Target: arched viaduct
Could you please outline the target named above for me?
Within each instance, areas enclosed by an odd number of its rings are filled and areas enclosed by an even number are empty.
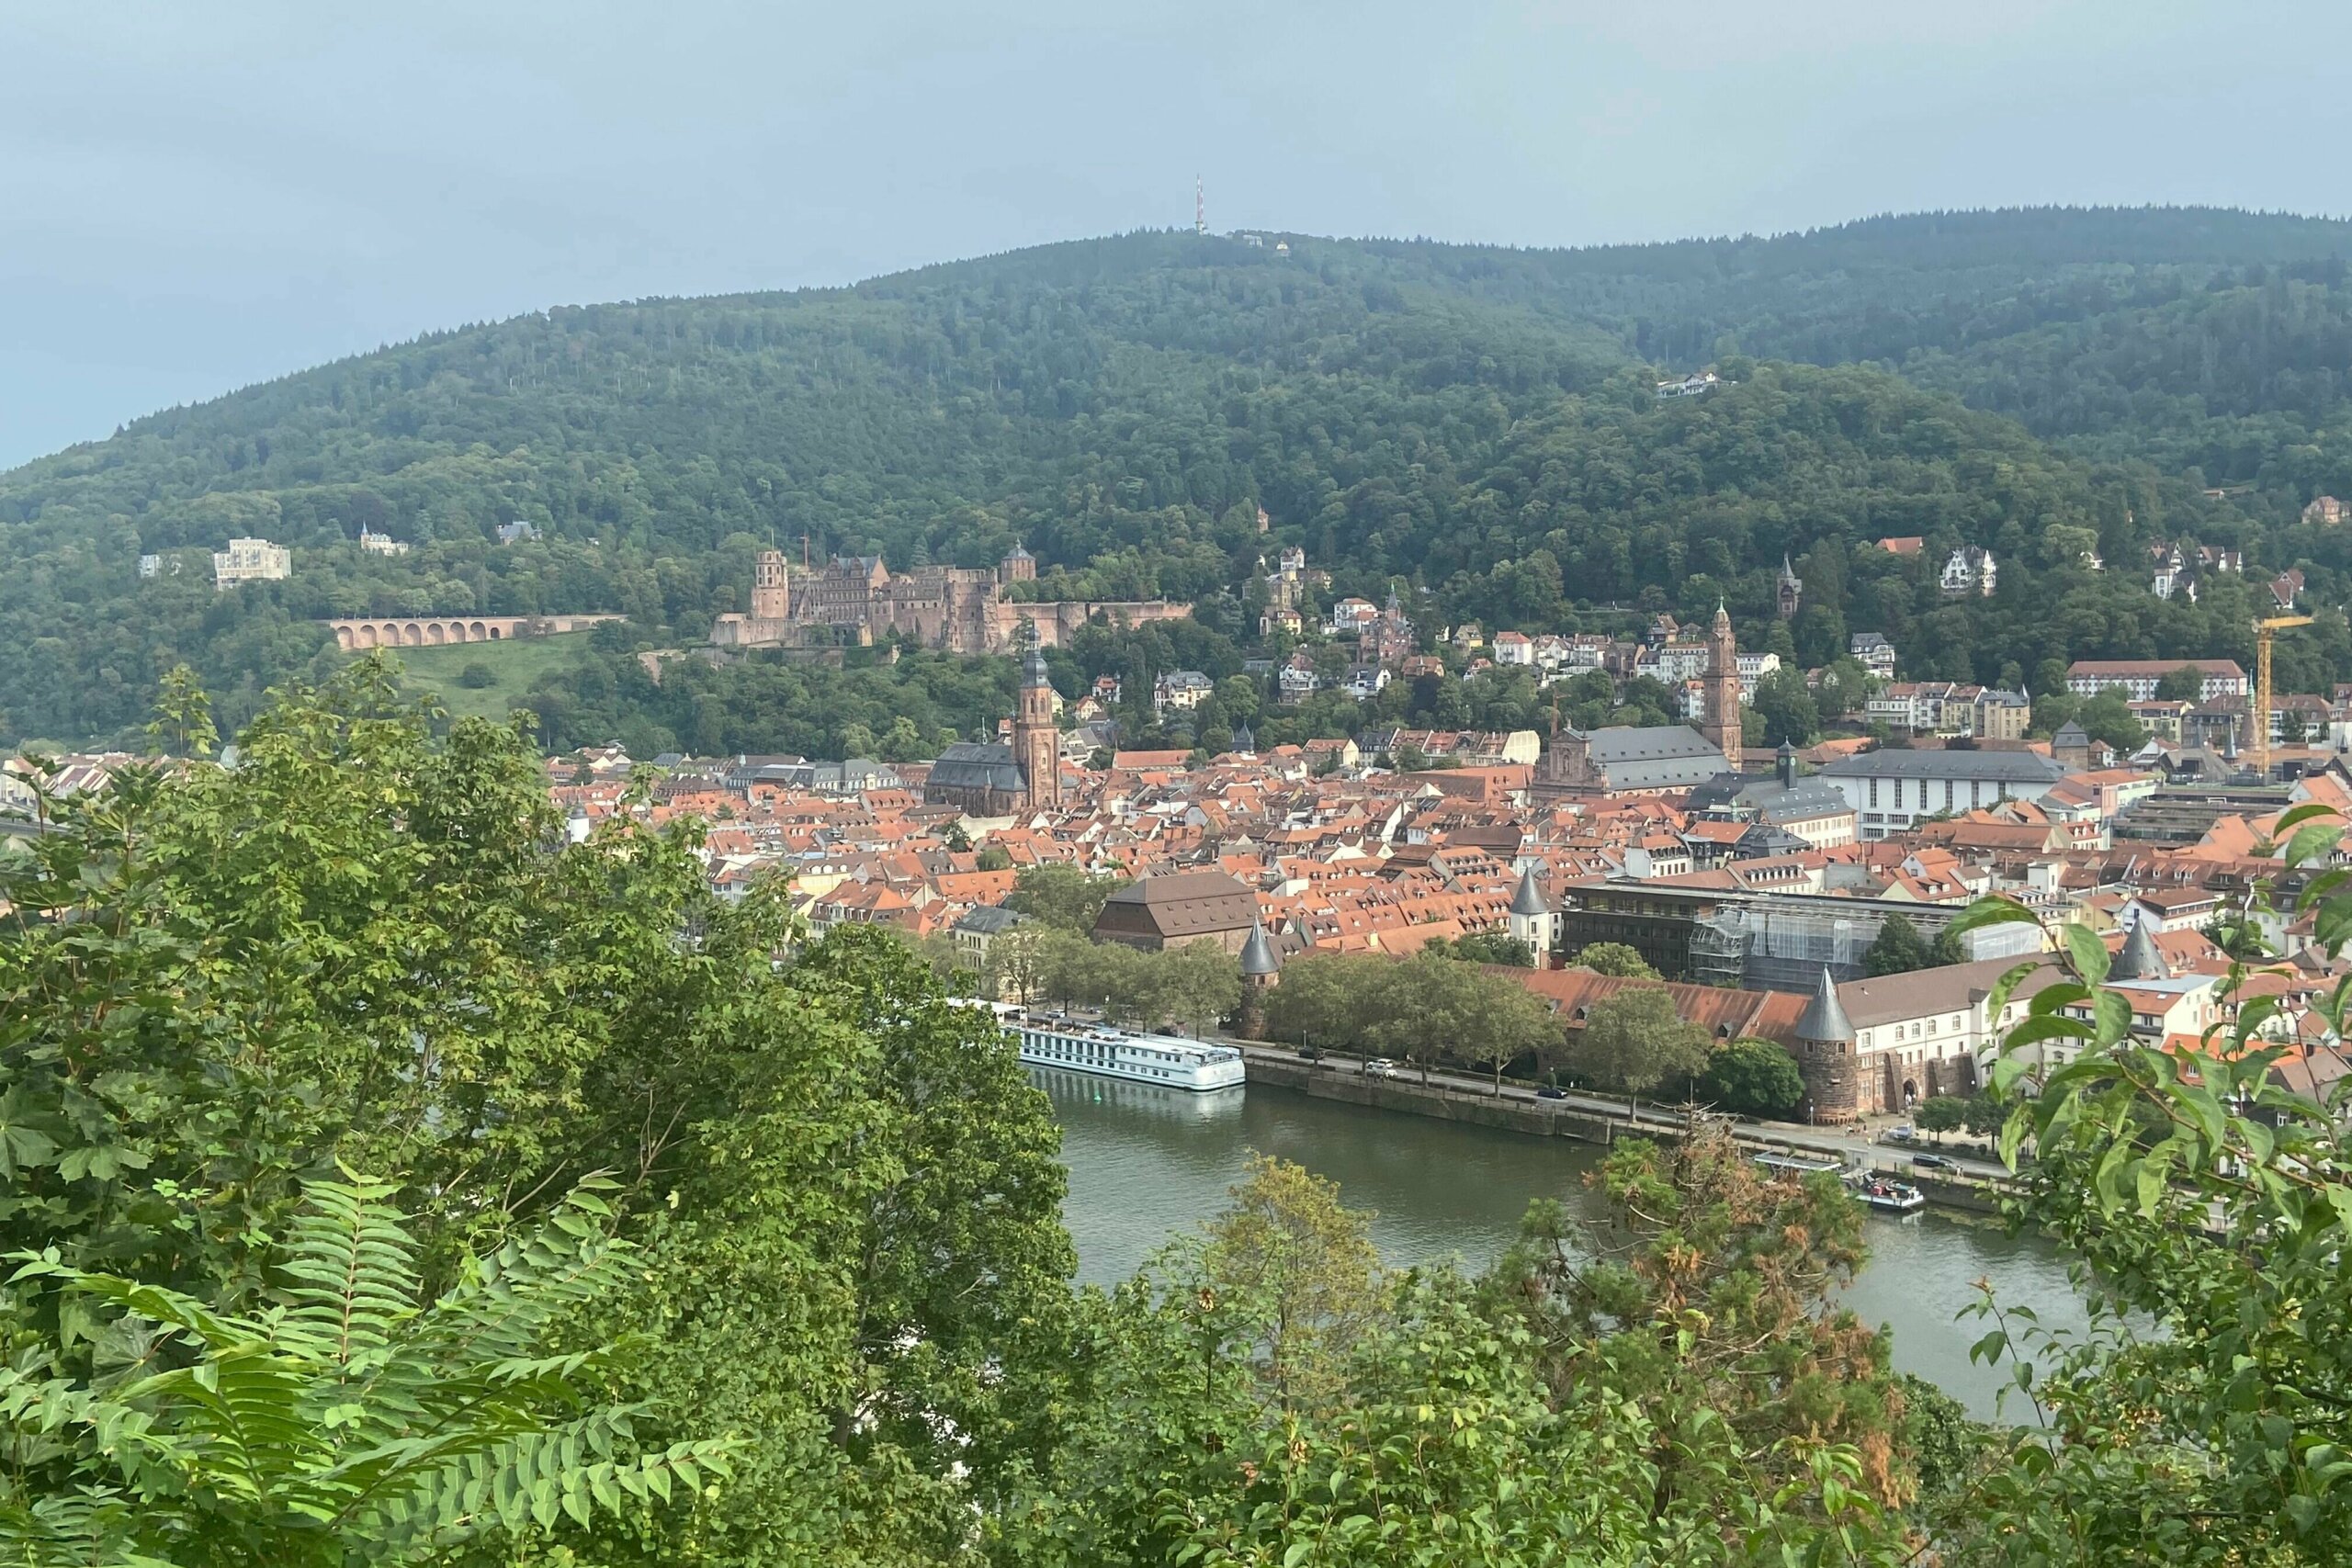
[[[341,649],[362,650],[381,648],[429,647],[499,640],[570,632],[623,617],[611,614],[549,616],[390,616],[333,618],[325,623],[334,628]]]

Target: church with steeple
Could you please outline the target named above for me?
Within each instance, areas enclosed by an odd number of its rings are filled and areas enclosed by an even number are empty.
[[[1743,755],[1744,731],[1736,637],[1726,609],[1720,602],[1708,639],[1708,662],[1701,682],[1704,713],[1698,726],[1610,727],[1583,731],[1571,727],[1555,729],[1529,787],[1539,802],[1583,795],[1683,795],[1726,773],[1739,773]]]
[[[1060,737],[1055,715],[1056,695],[1034,626],[1025,629],[1025,648],[1010,743],[957,742],[944,748],[923,785],[925,804],[953,805],[979,817],[1002,817],[1055,807],[1060,803]]]
[[[1034,810],[1059,804],[1059,737],[1054,716],[1055,694],[1034,627],[1029,632],[1014,718],[1012,749],[1023,775],[1027,808]]]

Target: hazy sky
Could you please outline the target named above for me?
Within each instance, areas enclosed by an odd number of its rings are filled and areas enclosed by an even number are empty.
[[[1766,0],[1534,5],[1382,0],[1080,0],[722,4],[710,0],[404,0],[361,8],[311,0],[6,0],[0,37],[0,466],[109,432],[122,420],[429,330],[563,302],[843,282],[909,265],[1075,236],[1191,222],[1194,173],[1206,175],[1210,225],[1555,244],[1788,230],[1892,209],[2054,202],[2209,202],[2337,214],[2352,211],[2351,107],[2336,76],[2352,46],[2352,4],[2140,0]]]

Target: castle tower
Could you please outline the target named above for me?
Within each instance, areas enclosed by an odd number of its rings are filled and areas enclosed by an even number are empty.
[[[1242,987],[1238,1032],[1247,1039],[1262,1039],[1264,992],[1279,984],[1279,956],[1260,922],[1255,920],[1239,955]]]
[[[754,580],[751,604],[751,617],[753,621],[782,623],[789,619],[790,599],[786,559],[780,550],[769,549],[759,553],[755,560]]]
[[[1705,714],[1704,733],[1724,754],[1728,770],[1738,773],[1744,742],[1736,637],[1727,612],[1720,601],[1709,638],[1710,658],[1703,682]]]
[[[1539,969],[1550,967],[1558,919],[1552,910],[1536,878],[1532,866],[1524,871],[1516,887],[1508,918],[1509,934],[1525,942],[1532,955],[1533,966]]]
[[[1851,1120],[1863,1110],[1860,1065],[1855,1055],[1856,1032],[1839,999],[1828,968],[1824,965],[1815,992],[1793,1029],[1795,1054],[1805,1087],[1811,1119],[1828,1122]]]
[[[1027,807],[1032,810],[1059,804],[1059,739],[1054,716],[1054,692],[1033,626],[1028,634],[1013,728],[1014,761],[1020,765],[1025,784]]]
[[[999,571],[999,582],[1009,584],[1014,582],[1034,581],[1036,576],[1036,563],[1035,558],[1021,544],[1016,543],[1013,548],[1001,562]]]
[[[1803,581],[1794,572],[1789,558],[1785,553],[1777,586],[1777,612],[1780,619],[1788,620],[1795,616],[1801,603]]]

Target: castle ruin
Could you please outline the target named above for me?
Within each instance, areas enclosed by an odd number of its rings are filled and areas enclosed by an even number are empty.
[[[1035,559],[1018,546],[994,570],[933,566],[907,573],[893,573],[880,556],[837,556],[819,566],[794,567],[779,550],[763,550],[756,559],[750,612],[721,614],[714,624],[710,641],[719,649],[790,648],[844,643],[864,646],[892,634],[929,648],[962,654],[1011,652],[1021,645],[1023,622],[1033,625],[1039,646],[1059,647],[1098,613],[1116,626],[1185,618],[1191,606],[1165,600],[1139,602],[1019,602],[1006,596],[1009,583],[1035,581]]]

